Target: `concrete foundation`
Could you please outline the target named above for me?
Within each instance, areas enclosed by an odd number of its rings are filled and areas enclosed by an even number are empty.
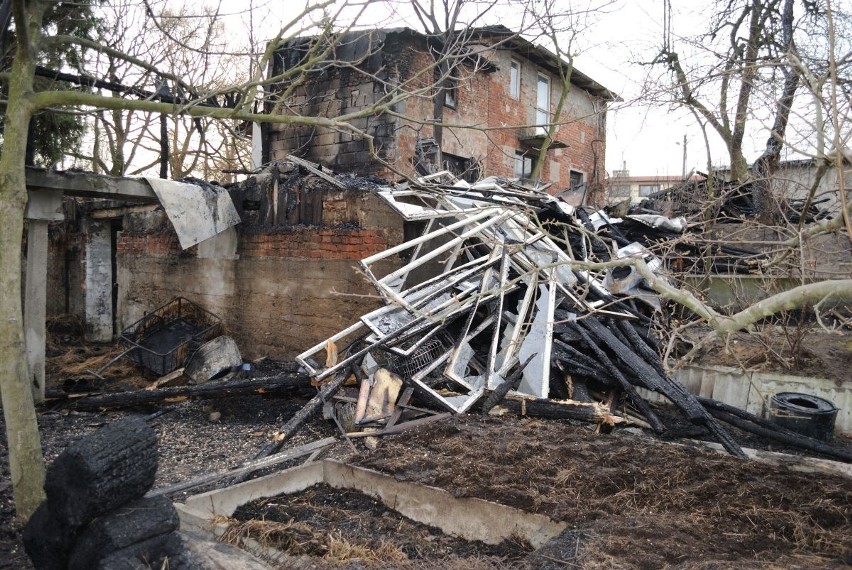
[[[298,492],[318,483],[325,483],[336,488],[354,489],[380,500],[388,507],[415,521],[440,528],[443,532],[472,541],[477,540],[493,545],[512,537],[524,538],[536,549],[564,530],[566,525],[552,520],[546,516],[530,513],[488,501],[472,498],[456,498],[442,489],[398,481],[392,477],[378,472],[333,461],[327,460],[307,464],[230,487],[189,497],[184,504],[175,504],[181,519],[181,528],[215,533],[224,530],[213,523],[214,516],[231,516],[238,506],[260,498]]]
[[[693,394],[715,399],[727,404],[746,410],[758,416],[765,417],[769,399],[773,394],[781,392],[798,392],[813,395],[830,401],[839,409],[836,420],[835,432],[852,436],[852,385],[814,377],[805,377],[773,372],[745,371],[730,367],[712,366],[689,366],[675,372],[674,376]],[[662,395],[639,389],[643,396],[652,401],[663,401]]]

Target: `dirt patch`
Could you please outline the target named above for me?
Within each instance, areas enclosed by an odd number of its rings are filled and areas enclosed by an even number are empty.
[[[849,369],[852,364],[852,333],[834,334],[811,330],[800,330],[795,327],[771,327],[753,334],[742,332],[735,333],[726,338],[714,341],[693,360],[697,364],[736,367],[745,370],[769,371],[802,376],[825,378],[841,383],[850,381]],[[693,331],[688,336],[693,342],[709,334],[709,330]]]
[[[375,564],[391,565],[411,561],[445,560],[452,558],[460,563],[467,558],[492,558],[501,562],[513,562],[524,558],[533,548],[521,542],[505,541],[498,545],[489,545],[476,541],[469,541],[444,534],[440,529],[413,521],[388,508],[381,502],[359,491],[348,489],[335,489],[326,484],[318,484],[300,493],[257,500],[238,508],[233,517],[237,522],[233,523],[226,536],[231,541],[248,537],[293,556],[310,555],[334,562],[350,562],[354,559]]]
[[[593,426],[506,416],[488,417],[465,415],[382,440],[375,451],[360,446],[356,455],[342,442],[325,455],[388,473],[401,480],[436,486],[460,497],[478,497],[564,521],[578,538],[577,568],[619,567],[628,568],[694,567],[788,567],[794,564],[811,568],[852,563],[852,480],[825,475],[803,474],[750,461],[741,461],[696,447],[658,441],[652,437],[616,430],[609,434],[596,433]],[[159,437],[160,461],[156,486],[163,486],[234,466],[255,454],[269,438],[305,402],[254,396],[211,402],[184,402],[152,421]],[[151,413],[155,408],[122,413],[94,414],[42,410],[39,419],[45,453],[49,461],[72,441],[124,415]],[[12,521],[11,487],[0,489],[0,568],[30,568]],[[317,418],[301,430],[292,446],[335,434],[334,424]],[[500,564],[453,563],[436,553],[435,557],[411,561],[430,568],[495,568]],[[369,530],[346,544],[379,546],[381,538]],[[507,560],[505,567],[523,567],[524,563]],[[8,466],[4,439],[2,470]],[[321,559],[312,558],[315,567],[325,567]],[[214,411],[222,415],[216,422],[209,419]],[[297,523],[306,512],[296,511]],[[1,481],[10,481],[6,470]],[[415,567],[400,563],[397,568]]]
[[[317,530],[310,531],[317,553],[326,552],[324,559],[309,555],[304,567],[487,568],[513,567],[652,568],[829,567],[852,563],[852,479],[802,473],[722,456],[699,447],[666,442],[620,429],[601,435],[591,425],[523,418],[464,415],[382,440],[376,450],[368,450],[359,440],[357,454],[342,442],[323,455],[381,471],[402,480],[436,486],[460,497],[479,497],[567,522],[572,552],[531,561],[517,552],[468,550],[471,546],[442,541],[429,530],[369,508],[376,526],[357,526],[357,503],[338,495],[315,496],[287,515],[298,525],[331,511],[349,514],[330,523],[337,530],[317,540]],[[304,401],[250,395],[215,401],[191,401],[119,412],[85,413],[40,407],[38,418],[46,460],[51,461],[72,441],[128,414],[145,416],[168,410],[151,421],[159,437],[159,467],[156,486],[160,487],[234,467],[253,456],[288,419],[304,405]],[[30,569],[15,523],[5,436],[0,441],[0,568]],[[55,343],[49,386],[56,389],[97,363],[85,359],[107,356],[96,347],[73,347],[77,341],[71,330]],[[120,365],[91,387],[111,392],[151,381],[135,372],[125,372]],[[315,418],[286,447],[293,447],[337,433],[333,423]],[[397,528],[408,528],[406,541],[395,545],[383,534]],[[267,361],[261,371],[285,370],[287,365]],[[391,563],[387,561],[400,554],[407,558]],[[278,523],[291,524],[282,515]],[[184,493],[172,497],[183,501]]]
[[[665,443],[624,432],[600,435],[589,428],[529,419],[460,416],[427,430],[385,440],[379,451],[352,459],[357,464],[395,475],[399,479],[440,487],[460,496],[478,497],[549,516],[588,536],[578,556],[582,567],[617,567],[656,568],[678,565],[692,567],[713,561],[725,564],[784,564],[796,557],[805,557],[813,567],[852,562],[852,481],[843,478],[799,473],[722,456],[695,447]]]

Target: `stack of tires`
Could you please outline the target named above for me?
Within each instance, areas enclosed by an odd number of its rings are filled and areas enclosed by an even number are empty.
[[[33,515],[24,530],[24,543],[27,552],[37,570],[68,569],[75,570],[104,569],[119,570],[158,567],[157,563],[170,553],[180,549],[181,538],[175,533],[179,525],[179,519],[171,502],[165,497],[143,498],[153,485],[157,469],[157,441],[155,432],[144,420],[136,418],[113,423],[69,446],[48,468],[45,485],[47,499]]]

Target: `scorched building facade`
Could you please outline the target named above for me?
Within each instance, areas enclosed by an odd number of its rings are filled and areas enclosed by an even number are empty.
[[[338,171],[380,175],[388,179],[446,169],[470,179],[482,176],[530,179],[549,124],[557,124],[557,130],[541,167],[540,178],[550,192],[582,188],[591,193],[603,188],[607,104],[618,97],[576,69],[572,72],[569,92],[559,116],[554,115],[562,92],[557,56],[500,26],[467,31],[466,55],[453,58],[452,70],[436,82],[434,48],[428,37],[410,29],[383,30],[339,36],[327,50],[326,63],[305,74],[298,70],[319,51],[311,40],[293,40],[278,50],[269,71],[271,80],[269,106],[277,113],[323,117],[353,117],[346,122],[372,138],[379,161],[373,160],[367,140],[350,130],[319,126],[269,125],[263,138],[265,159],[274,161],[292,153]],[[439,145],[434,127],[437,122],[443,126]],[[379,112],[366,112],[378,104]]]

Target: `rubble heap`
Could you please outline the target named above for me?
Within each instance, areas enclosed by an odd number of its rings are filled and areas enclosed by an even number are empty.
[[[443,172],[419,179],[417,183],[382,189],[378,194],[408,222],[424,226],[422,236],[360,261],[361,268],[385,302],[382,307],[362,316],[359,321],[299,355],[297,360],[323,389],[283,431],[284,439],[352,375],[363,382],[356,423],[385,423],[386,434],[401,412],[385,404],[405,387],[398,404],[406,409],[411,393],[447,413],[462,413],[473,409],[488,410],[510,393],[531,404],[553,401],[569,416],[611,425],[625,421],[622,411],[626,405],[658,434],[673,433],[686,422],[709,432],[730,453],[744,458],[744,453],[714,416],[732,417],[699,400],[664,372],[652,326],[663,308],[659,297],[649,286],[648,279],[664,282],[662,262],[646,246],[664,232],[684,233],[686,220],[637,215],[615,220],[600,212],[587,213],[547,194],[492,178],[471,185]],[[674,420],[659,417],[643,396],[643,390],[661,393],[683,416]],[[401,268],[379,277],[373,271],[379,261],[397,256],[406,261]],[[364,413],[364,406],[377,401],[372,415]]]

